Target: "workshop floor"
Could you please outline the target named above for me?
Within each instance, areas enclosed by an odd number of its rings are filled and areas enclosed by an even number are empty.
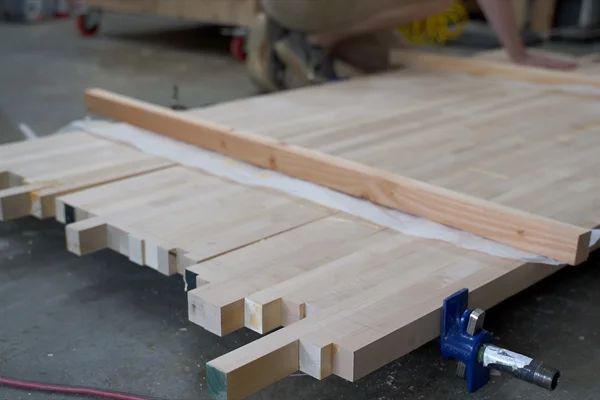
[[[204,379],[204,363],[258,337],[246,330],[221,339],[186,321],[186,297],[180,277],[166,278],[149,269],[134,265],[118,254],[108,251],[80,258],[66,252],[62,224],[29,218],[15,222],[0,224],[0,375],[76,385],[89,385],[145,394],[164,399],[196,400],[209,398]],[[179,84],[182,104],[193,107],[256,94],[242,66],[228,56],[227,42],[213,32],[193,25],[154,19],[106,16],[101,36],[90,39],[78,38],[71,21],[48,22],[32,26],[0,23],[0,143],[23,139],[23,129],[43,136],[84,115],[82,93],[86,87],[97,86],[169,106],[173,84]],[[580,267],[566,269],[489,311],[487,327],[493,330],[500,345],[535,356],[563,370],[559,387],[553,394],[500,374],[493,375],[491,383],[469,399],[598,399],[600,395],[600,290],[600,256]],[[464,382],[454,377],[454,364],[441,361],[436,343],[431,343],[353,384],[335,377],[319,382],[298,373],[256,395],[256,399],[451,399],[467,397]],[[39,399],[61,399],[67,397],[0,389],[0,400]]]

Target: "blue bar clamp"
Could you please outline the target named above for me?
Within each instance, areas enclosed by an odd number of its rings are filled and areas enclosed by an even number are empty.
[[[510,373],[516,377],[552,391],[557,385],[560,374],[558,370],[544,365],[540,362],[523,355],[498,347],[491,344],[491,333],[483,329],[485,311],[478,309],[472,310],[468,308],[468,289],[462,289],[443,300],[440,342],[442,356],[446,359],[453,359],[458,360],[457,375],[466,379],[468,392],[473,392],[484,386],[489,380],[489,369],[492,368]]]

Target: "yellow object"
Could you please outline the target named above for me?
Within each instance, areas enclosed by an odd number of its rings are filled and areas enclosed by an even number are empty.
[[[413,44],[425,44],[440,43],[442,44],[459,37],[463,32],[469,16],[468,12],[462,1],[457,0],[448,10],[440,14],[433,15],[423,20],[413,22],[407,25],[400,27],[399,30],[407,41]]]

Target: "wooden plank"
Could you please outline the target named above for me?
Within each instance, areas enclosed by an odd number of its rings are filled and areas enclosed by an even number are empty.
[[[303,276],[311,271],[364,246],[368,238],[383,228],[343,215],[334,215],[287,231],[252,245],[193,266],[186,269],[196,276],[199,287],[188,292],[189,306],[189,320],[218,335],[225,335],[245,326],[264,333],[282,325],[279,310],[275,310],[276,316],[272,321],[262,317],[268,312],[245,313],[244,298],[253,293],[298,276]],[[304,317],[296,314],[294,321]],[[292,323],[291,319],[286,319],[286,323]]]
[[[6,221],[23,217],[28,215],[31,213],[32,205],[31,192],[39,189],[45,185],[41,184],[29,184],[27,185],[21,185],[0,190],[0,221]]]
[[[60,180],[54,181],[52,186],[48,187],[32,192],[32,215],[42,219],[55,216],[55,200],[57,196],[99,185],[158,170],[171,166],[173,163],[165,159],[144,157],[139,160],[115,160],[113,164],[102,168],[98,168],[78,174],[74,174]]]
[[[46,218],[54,216],[56,196],[113,181],[161,169],[173,165],[172,161],[142,153],[128,146],[103,139],[81,132],[53,135],[25,142],[11,143],[0,147],[0,219],[5,220],[31,215],[41,218]]]
[[[526,91],[521,84],[504,80],[449,73],[405,69],[381,75],[351,80],[342,83],[262,96],[190,111],[195,116],[237,129],[244,129],[378,168],[556,220],[588,228],[595,227],[600,219],[600,209],[596,200],[600,185],[595,173],[599,166],[596,148],[600,145],[598,99],[583,91],[565,91],[539,85],[528,85]],[[576,60],[586,73],[593,72],[595,64],[592,57]]]
[[[510,245],[533,253],[548,256],[569,264],[577,264],[587,259],[589,252],[589,230],[538,216],[405,177],[397,175],[343,159],[257,135],[239,132],[216,124],[206,122],[168,109],[97,89],[86,91],[86,102],[89,110],[98,114],[135,125],[167,136],[239,159],[261,167],[276,170],[291,176],[314,182],[351,195],[368,199],[378,204],[394,208]]]
[[[393,50],[390,55],[390,62],[396,66],[406,66],[433,71],[442,71],[460,73],[478,76],[500,78],[509,80],[551,85],[574,85],[600,89],[600,78],[593,76],[585,75],[575,72],[569,72],[502,63],[475,58],[455,57],[438,54],[400,50]]]
[[[155,15],[216,24],[248,26],[252,21],[258,11],[258,0],[86,0],[87,6],[97,8],[110,12]]]
[[[73,222],[73,218],[66,218],[69,213],[77,222],[66,226],[70,250],[81,255],[108,247],[129,257],[131,261],[151,267],[166,275],[184,272],[184,268],[190,264],[213,258],[331,215],[335,211],[277,193],[241,186],[180,165],[86,190],[57,199],[57,214],[62,221]],[[78,216],[85,219],[77,221]]]

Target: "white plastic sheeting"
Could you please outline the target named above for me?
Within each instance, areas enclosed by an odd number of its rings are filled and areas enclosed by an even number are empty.
[[[197,168],[207,173],[227,179],[241,184],[272,189],[317,203],[326,207],[342,211],[375,224],[389,228],[410,236],[444,241],[465,249],[479,251],[493,256],[552,265],[561,265],[558,261],[550,258],[529,253],[476,235],[382,206],[332,190],[322,186],[298,179],[270,170],[259,168],[231,158],[123,123],[114,123],[105,121],[86,119],[72,123],[63,130],[83,130],[116,141],[124,142],[137,148],[146,153],[163,157],[187,166]],[[600,230],[593,230],[590,246],[595,245],[600,239]]]

